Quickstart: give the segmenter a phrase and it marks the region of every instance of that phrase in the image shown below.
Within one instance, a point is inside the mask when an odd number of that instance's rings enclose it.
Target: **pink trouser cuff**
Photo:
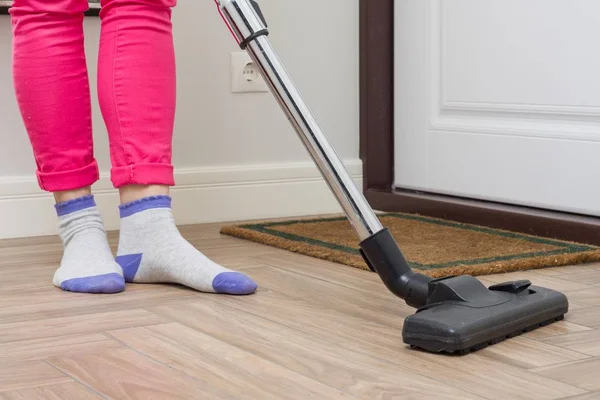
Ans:
[[[174,186],[174,167],[170,164],[136,164],[131,166],[111,168],[111,181],[116,189],[125,185],[133,184],[140,185],[163,185]]]
[[[72,190],[79,189],[85,187],[90,186],[99,180],[99,170],[96,159],[89,164],[81,168],[57,172],[42,172],[38,170],[36,173],[39,184],[42,190],[53,192]]]

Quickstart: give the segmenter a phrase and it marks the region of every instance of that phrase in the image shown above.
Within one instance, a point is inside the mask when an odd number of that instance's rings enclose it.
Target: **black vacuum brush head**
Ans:
[[[460,276],[430,281],[427,305],[418,309],[416,313],[406,319],[403,328],[403,339],[406,344],[431,352],[466,354],[548,324],[563,319],[568,310],[568,301],[564,294],[548,289],[532,286],[530,281],[507,282],[486,288],[480,281],[470,276]]]
[[[434,279],[413,271],[388,230],[384,228],[361,243],[361,253],[371,270],[378,273],[388,289],[411,306],[417,308],[417,313],[405,319],[403,330],[403,339],[406,344],[431,352],[465,354],[559,320],[563,319],[568,310],[568,300],[564,294],[548,289],[534,286],[527,280],[503,283],[486,288],[478,279],[468,275],[438,279]]]

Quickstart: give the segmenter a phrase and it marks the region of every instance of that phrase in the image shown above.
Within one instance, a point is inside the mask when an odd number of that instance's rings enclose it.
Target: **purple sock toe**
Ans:
[[[250,294],[256,291],[257,285],[250,277],[238,272],[224,272],[217,275],[212,282],[213,289],[218,293],[237,295],[241,295]]]
[[[125,289],[125,282],[123,277],[115,272],[110,274],[100,275],[96,276],[70,279],[65,281],[61,284],[61,288],[66,291],[85,293],[100,293],[104,294],[119,293]]]

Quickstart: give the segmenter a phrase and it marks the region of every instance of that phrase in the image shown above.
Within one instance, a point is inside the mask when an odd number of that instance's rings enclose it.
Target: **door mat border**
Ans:
[[[476,276],[490,274],[579,264],[600,261],[600,247],[513,232],[418,215],[399,213],[380,213],[379,218],[391,217],[412,220],[460,229],[466,229],[492,235],[554,246],[556,250],[513,254],[502,256],[461,260],[436,264],[422,264],[408,260],[410,266],[416,270],[433,277],[468,274]],[[356,248],[276,230],[275,227],[297,224],[343,221],[346,217],[327,217],[321,218],[293,219],[289,220],[228,225],[221,227],[221,233],[227,235],[279,248],[317,258],[366,270],[369,270],[358,250],[358,236]]]

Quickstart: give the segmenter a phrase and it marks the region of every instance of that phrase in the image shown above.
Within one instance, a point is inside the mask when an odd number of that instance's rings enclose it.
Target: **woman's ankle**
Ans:
[[[86,196],[88,196],[92,194],[91,186],[81,188],[72,190],[55,192],[53,193],[55,201],[58,204],[63,203],[67,201],[72,200]]]
[[[154,196],[166,196],[170,195],[170,187],[165,185],[126,185],[120,188],[119,187],[120,200],[121,204],[125,204],[142,199],[147,197]]]

